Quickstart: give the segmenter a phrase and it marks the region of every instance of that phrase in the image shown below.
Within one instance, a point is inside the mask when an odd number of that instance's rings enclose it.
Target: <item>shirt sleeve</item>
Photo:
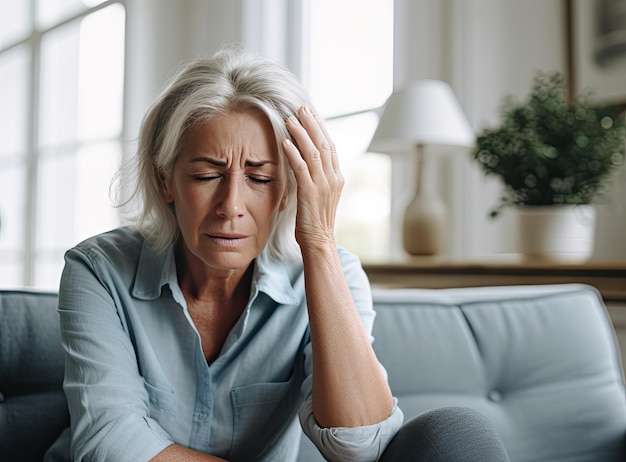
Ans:
[[[299,411],[299,418],[304,432],[328,461],[357,461],[361,462],[378,460],[389,443],[402,425],[404,418],[403,413],[397,405],[397,398],[393,399],[394,406],[391,415],[383,421],[373,425],[349,428],[343,427],[323,428],[318,425],[313,415],[312,402],[312,348],[310,342],[305,348],[305,368],[306,378],[303,383],[302,388],[305,400]],[[371,342],[373,342],[372,332],[375,315],[373,308],[370,285],[366,275],[357,256],[342,249],[338,249],[347,281],[365,329],[369,336]],[[380,363],[380,367],[386,376],[384,368]]]
[[[67,397],[72,429],[71,454],[72,460],[107,461],[147,461],[173,442],[171,438],[154,419],[150,418],[148,393],[138,367],[135,352],[126,327],[124,316],[116,304],[115,275],[106,273],[97,263],[101,255],[87,250],[72,249],[66,255],[66,264],[63,272],[59,294],[59,308],[61,328],[61,338],[66,358],[64,389]]]
[[[314,419],[311,398],[305,401],[299,412],[300,421],[304,432],[328,461],[336,461],[373,462],[378,460],[391,440],[395,435],[403,423],[404,416],[397,404],[398,399],[394,398],[394,407],[391,415],[383,421],[373,425],[349,428],[344,427],[324,428],[320,427]]]

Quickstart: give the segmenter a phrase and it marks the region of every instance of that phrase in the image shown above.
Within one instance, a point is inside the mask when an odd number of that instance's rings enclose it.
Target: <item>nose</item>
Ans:
[[[222,181],[220,195],[216,209],[218,216],[228,219],[234,219],[243,216],[245,211],[244,194],[244,179],[237,175],[226,175]]]

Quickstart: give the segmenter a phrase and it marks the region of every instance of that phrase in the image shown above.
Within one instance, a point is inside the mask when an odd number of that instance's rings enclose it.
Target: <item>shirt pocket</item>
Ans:
[[[172,435],[176,426],[176,402],[174,392],[169,390],[165,390],[157,387],[144,380],[144,385],[147,391],[149,400],[149,417],[157,421],[165,431]]]
[[[288,382],[263,383],[252,384],[232,389],[231,396],[233,411],[233,435],[232,448],[238,452],[245,448],[243,452],[247,453],[249,457],[258,455],[271,440],[275,439],[276,435],[288,427],[296,415],[299,404],[299,388],[293,377]]]

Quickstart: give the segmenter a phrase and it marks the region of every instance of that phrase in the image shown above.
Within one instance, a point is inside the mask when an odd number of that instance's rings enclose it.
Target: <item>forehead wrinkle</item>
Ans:
[[[246,160],[245,165],[251,167],[255,168],[259,168],[264,166],[266,165],[270,165],[277,166],[278,162],[271,160],[262,160],[258,161],[250,160]]]
[[[280,166],[282,161],[272,129],[267,130],[269,122],[263,115],[253,111],[251,112],[234,112],[218,116],[199,123],[191,128],[188,133],[187,144],[189,149],[195,150],[195,153],[189,152],[192,158],[188,162],[205,162],[211,165],[222,168],[232,168],[236,163],[242,168],[261,168],[267,165]]]
[[[190,160],[191,163],[206,163],[217,166],[227,166],[227,161],[209,157],[195,157]]]
[[[228,165],[228,161],[210,157],[196,157],[189,160],[190,163],[208,163],[208,164],[220,167],[225,167]],[[278,162],[271,160],[261,160],[257,161],[253,160],[245,160],[245,167],[257,168],[261,168],[267,165],[278,166],[279,164]]]

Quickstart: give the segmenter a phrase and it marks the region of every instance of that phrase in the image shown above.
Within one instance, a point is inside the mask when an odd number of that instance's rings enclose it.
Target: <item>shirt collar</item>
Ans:
[[[173,250],[173,245],[168,246],[164,251],[157,252],[147,239],[145,239],[140,253],[132,295],[137,298],[147,300],[153,300],[157,298],[161,295],[161,290],[164,285],[170,283],[171,277],[176,277]],[[172,268],[174,269],[173,275]]]
[[[287,305],[294,305],[298,303],[298,298],[294,290],[292,279],[297,278],[301,272],[301,265],[294,261],[271,259],[267,253],[266,249],[256,260],[255,272],[253,278],[253,289],[256,285],[257,291],[265,293],[276,302]]]
[[[154,300],[161,295],[162,287],[167,284],[178,286],[177,279],[173,245],[158,253],[146,238],[142,246],[132,293],[134,297],[146,300]],[[267,251],[263,251],[256,260],[252,284],[252,288],[265,293],[279,304],[293,305],[298,303],[298,298],[294,290],[291,279],[299,276],[298,265],[292,261],[272,259],[267,255]]]

